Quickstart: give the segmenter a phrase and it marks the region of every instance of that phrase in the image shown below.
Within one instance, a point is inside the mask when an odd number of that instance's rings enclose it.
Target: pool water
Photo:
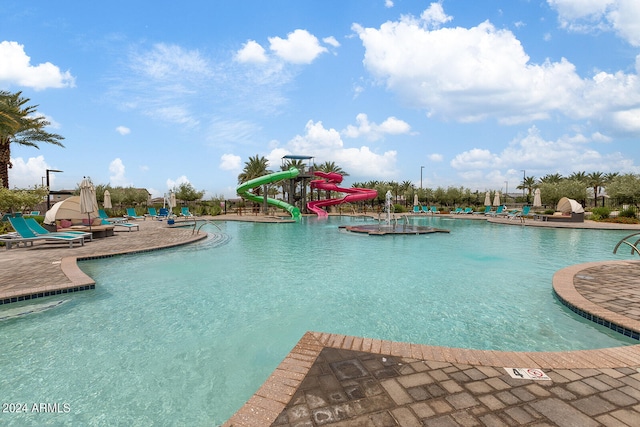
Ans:
[[[626,257],[612,254],[612,248],[628,232],[604,230],[542,229],[445,218],[412,218],[414,224],[449,229],[451,233],[402,236],[371,236],[340,231],[338,225],[352,225],[364,219],[331,217],[327,220],[305,218],[298,224],[222,223],[202,227],[214,236],[198,244],[153,252],[81,262],[80,267],[97,281],[96,290],[0,307],[0,364],[4,369],[0,383],[4,402],[55,403],[68,410],[55,413],[0,413],[0,425],[215,425],[227,419],[253,394],[307,330],[427,344],[481,349],[537,351],[588,349],[638,343],[585,320],[568,310],[553,295],[551,281],[554,272],[573,264]]]

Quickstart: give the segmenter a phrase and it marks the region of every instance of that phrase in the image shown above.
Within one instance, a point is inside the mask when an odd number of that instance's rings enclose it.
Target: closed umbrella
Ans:
[[[418,196],[417,192],[414,196],[414,200],[413,204],[414,206],[418,206],[419,204]]]
[[[490,197],[490,193],[488,190],[485,195],[484,204],[486,206],[490,206],[491,204]]]
[[[534,193],[533,207],[541,207],[542,205],[541,200],[540,189],[538,188],[537,187]]]
[[[89,178],[84,178],[80,184],[80,212],[83,214],[87,214],[89,226],[91,232],[91,224],[92,222],[90,214],[98,211],[96,196],[95,192],[95,188]]]
[[[500,193],[498,190],[495,194],[493,204],[493,206],[499,206],[500,204]]]
[[[172,210],[176,205],[176,199],[175,194],[174,192],[170,192],[169,201],[169,210],[172,211]]]
[[[104,197],[103,206],[105,209],[109,209],[112,208],[111,198],[110,193],[108,190],[105,190],[104,193]]]

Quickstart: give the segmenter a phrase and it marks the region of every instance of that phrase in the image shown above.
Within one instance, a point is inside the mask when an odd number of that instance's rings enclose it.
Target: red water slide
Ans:
[[[324,179],[311,180],[310,185],[312,189],[318,189],[326,191],[332,191],[348,194],[342,198],[313,201],[307,203],[308,209],[320,216],[329,216],[322,207],[330,206],[339,204],[373,199],[377,197],[377,191],[373,189],[358,188],[354,187],[350,188],[343,188],[336,186],[342,182],[343,176],[335,172],[327,173],[315,170],[314,175]]]

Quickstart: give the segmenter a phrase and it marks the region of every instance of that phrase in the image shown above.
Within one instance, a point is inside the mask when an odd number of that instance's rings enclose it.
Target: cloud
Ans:
[[[109,172],[110,174],[109,181],[112,186],[119,186],[126,187],[132,185],[131,183],[127,181],[125,174],[125,166],[120,158],[115,158],[109,165]]]
[[[360,112],[356,117],[357,126],[350,125],[341,133],[350,138],[364,137],[372,141],[374,141],[382,138],[387,134],[395,135],[400,134],[405,134],[409,133],[411,129],[410,125],[402,120],[392,117],[387,118],[384,122],[379,125],[375,123],[370,123],[366,114]]]
[[[279,37],[269,37],[270,49],[279,57],[285,61],[296,64],[309,64],[315,60],[319,55],[327,51],[327,49],[319,44],[317,37],[304,30],[298,29],[288,34],[286,40]]]
[[[30,63],[31,59],[26,53],[24,49],[24,45],[11,41],[2,41],[0,44],[0,82],[32,88],[36,90],[40,90],[52,88],[75,87],[75,79],[69,71],[62,72],[59,67],[49,62],[42,63],[34,66]]]
[[[253,63],[266,63],[268,59],[265,53],[265,50],[260,44],[253,40],[249,40],[243,46],[235,55],[235,59],[240,62]]]
[[[379,154],[371,151],[369,147],[365,146],[349,148],[345,147],[339,132],[332,128],[326,129],[321,122],[307,121],[304,135],[297,135],[287,143],[286,148],[279,148],[279,153],[272,158],[281,158],[283,154],[294,153],[313,153],[315,163],[321,163],[328,161],[333,161],[354,178],[371,179],[389,179],[395,175],[396,171],[397,152],[392,150]]]
[[[519,171],[526,170],[528,176],[534,176],[538,173],[544,175],[550,170],[555,170],[564,175],[568,175],[575,171],[634,172],[638,169],[631,160],[627,159],[619,152],[603,154],[593,149],[591,142],[601,143],[606,137],[601,134],[594,134],[590,137],[580,134],[569,136],[565,135],[555,140],[545,140],[534,125],[528,129],[526,134],[511,141],[508,146],[499,153],[494,153],[487,149],[475,148],[458,154],[450,163],[451,167],[457,170],[462,177],[493,181],[496,186],[510,174],[515,174]]]
[[[547,0],[548,4],[557,11],[561,27],[573,32],[613,31],[621,38],[633,46],[640,47],[640,3],[635,0]]]
[[[435,153],[431,154],[427,157],[428,159],[429,160],[433,162],[442,162],[444,159],[443,155]]]
[[[599,73],[590,78],[579,77],[574,65],[564,58],[556,62],[548,60],[538,64],[531,62],[521,43],[510,30],[498,29],[487,21],[470,28],[464,27],[428,29],[435,23],[447,22],[448,16],[440,11],[440,3],[431,5],[419,19],[411,16],[404,16],[397,21],[389,21],[376,28],[364,28],[357,24],[352,27],[360,38],[365,48],[364,67],[391,92],[397,95],[408,106],[424,109],[429,117],[462,122],[477,122],[492,118],[503,124],[511,125],[550,118],[554,115],[563,115],[573,119],[588,119],[611,126],[616,126],[613,113],[633,109],[640,103],[640,80],[637,74],[628,74],[623,72]]]
[[[188,179],[185,175],[183,175],[174,180],[170,179],[167,179],[166,183],[168,190],[172,190],[179,187],[182,184],[186,184],[191,182]]]
[[[131,130],[127,127],[123,126],[119,126],[117,127],[116,128],[116,132],[123,136],[126,135],[130,134]]]
[[[392,8],[394,6],[394,2],[391,0],[385,0],[384,3],[385,7],[388,8]]]
[[[234,171],[242,168],[242,158],[239,156],[231,154],[223,154],[220,161],[219,168],[222,170]]]
[[[9,169],[9,182],[10,188],[32,188],[35,186],[43,185],[42,177],[46,177],[46,169],[52,169],[45,161],[43,156],[29,157],[26,162],[22,157],[11,158],[11,162],[13,167]],[[51,173],[49,176],[50,186],[54,188],[55,178],[55,173]]]
[[[322,39],[323,42],[335,48],[340,47],[341,44],[339,43],[335,37],[331,36],[330,36]]]
[[[453,18],[445,13],[441,3],[431,3],[431,5],[421,14],[421,18],[429,27],[436,28],[440,27],[443,24],[452,20]]]

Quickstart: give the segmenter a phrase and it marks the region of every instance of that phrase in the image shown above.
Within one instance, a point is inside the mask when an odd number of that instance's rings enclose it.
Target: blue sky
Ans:
[[[97,184],[146,187],[157,197],[184,181],[211,196],[235,197],[237,178],[249,156],[265,156],[276,171],[284,154],[312,155],[318,163],[332,160],[350,174],[344,184],[374,180],[411,181],[425,187],[465,186],[474,190],[514,190],[524,175],[539,177],[553,172],[568,175],[575,171],[640,173],[640,2],[633,0],[444,0],[437,2],[398,0],[140,1],[81,2],[4,0],[0,20],[0,89],[23,92],[53,124],[50,130],[65,136],[64,146],[12,147],[11,187],[40,185],[46,168],[65,171],[51,175],[52,189],[73,188],[87,175]]]

